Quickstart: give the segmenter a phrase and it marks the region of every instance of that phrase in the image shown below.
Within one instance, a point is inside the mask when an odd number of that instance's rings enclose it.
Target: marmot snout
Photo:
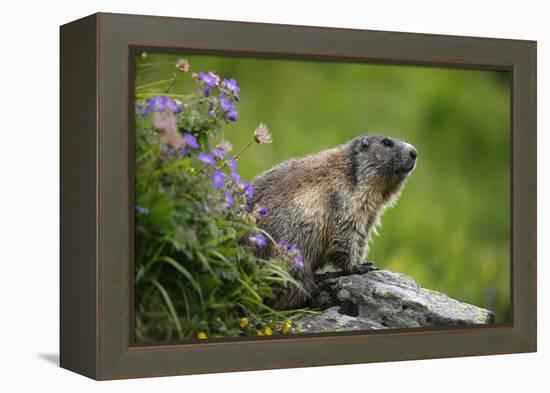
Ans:
[[[303,306],[313,285],[313,278],[316,271],[327,264],[333,264],[347,274],[361,271],[361,263],[366,256],[370,236],[385,209],[396,201],[408,176],[415,169],[418,153],[412,145],[394,138],[372,135],[358,137],[341,146],[301,158],[288,160],[259,175],[254,181],[254,197],[251,203],[266,206],[269,213],[258,224],[277,241],[284,241],[294,244],[300,251],[304,259],[304,268],[298,272],[297,277],[302,283],[307,293],[291,287],[281,292],[275,304],[276,308],[289,308]],[[267,246],[257,252],[264,258],[271,257],[273,247]]]

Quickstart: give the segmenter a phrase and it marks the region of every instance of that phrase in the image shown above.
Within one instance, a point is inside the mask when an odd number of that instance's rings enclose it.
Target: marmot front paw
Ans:
[[[380,270],[371,262],[369,261],[363,264],[354,265],[351,269],[351,271],[347,273],[348,275],[355,274],[364,274],[373,271]]]

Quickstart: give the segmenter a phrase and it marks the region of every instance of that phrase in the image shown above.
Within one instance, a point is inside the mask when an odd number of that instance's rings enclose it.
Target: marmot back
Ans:
[[[303,306],[307,299],[307,293],[312,289],[314,273],[320,268],[329,263],[342,269],[344,275],[363,271],[361,263],[366,254],[371,233],[385,208],[396,201],[407,177],[413,170],[416,164],[417,152],[413,146],[394,138],[369,135],[358,137],[339,147],[301,158],[288,160],[259,175],[254,181],[254,195],[252,203],[268,207],[268,214],[257,223],[277,241],[285,241],[294,245],[299,249],[304,259],[304,267],[297,275],[306,290],[306,294],[293,286],[280,293],[275,305],[279,309]],[[274,249],[268,245],[258,251],[260,257],[268,258]]]

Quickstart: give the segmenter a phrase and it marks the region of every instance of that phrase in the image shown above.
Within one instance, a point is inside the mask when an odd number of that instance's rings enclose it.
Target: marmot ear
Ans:
[[[361,146],[365,149],[369,147],[371,145],[372,139],[370,135],[366,135],[361,138]]]

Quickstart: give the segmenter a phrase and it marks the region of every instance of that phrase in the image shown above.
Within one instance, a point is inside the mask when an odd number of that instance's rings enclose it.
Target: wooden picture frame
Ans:
[[[279,25],[99,13],[61,26],[61,217],[60,362],[62,367],[98,380],[233,371],[513,353],[536,351],[537,324],[536,301],[536,42],[530,41]],[[512,322],[508,324],[456,327],[400,329],[385,331],[223,339],[206,342],[191,341],[136,346],[133,342],[133,259],[133,166],[132,133],[133,111],[131,85],[133,57],[137,51],[149,48],[172,52],[244,55],[259,57],[348,61],[388,64],[427,65],[445,67],[502,70],[511,71],[511,152],[510,258]]]

